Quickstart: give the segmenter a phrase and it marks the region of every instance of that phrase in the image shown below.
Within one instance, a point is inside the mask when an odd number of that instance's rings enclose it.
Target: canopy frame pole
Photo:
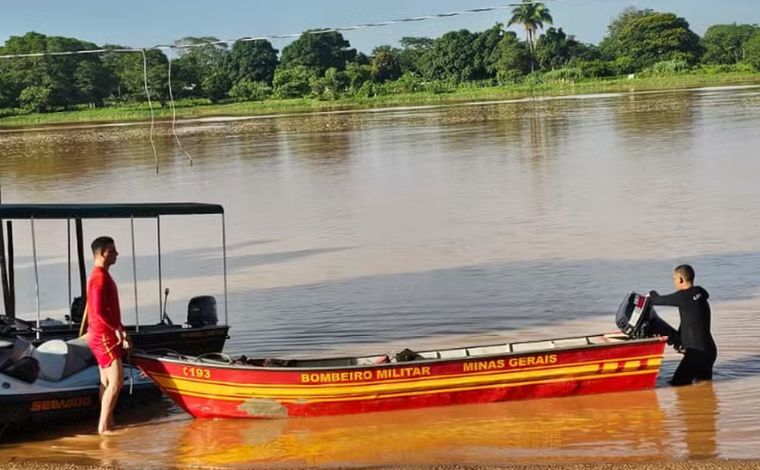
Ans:
[[[9,316],[15,319],[15,277],[14,254],[13,223],[10,219],[6,221],[7,233],[7,258],[8,280],[8,284],[10,296],[10,311]]]
[[[223,271],[224,293],[224,303],[225,325],[229,325],[228,316],[228,284],[227,273],[226,240],[226,236],[225,217],[224,213],[221,214],[222,222],[222,240],[223,262]]]
[[[164,310],[162,303],[163,302],[162,295],[163,290],[162,287],[162,271],[161,248],[161,235],[160,220],[160,216],[156,216],[157,238],[157,249],[158,271],[158,282],[159,290],[158,288],[159,300],[159,324],[163,319],[163,315],[162,313]]]
[[[71,308],[72,306],[72,290],[71,267],[71,231],[70,218],[66,218],[67,232],[67,270],[68,292],[69,323],[70,326],[73,320]]]
[[[36,318],[36,339],[39,340],[41,331],[40,328],[41,319],[40,318],[41,314],[40,309],[40,296],[39,281],[38,266],[35,231],[34,217],[30,217],[31,225],[31,234],[33,254],[33,258],[35,281]]]
[[[131,237],[132,260],[133,276],[134,297],[135,307],[135,331],[138,332],[140,331],[139,315],[138,294],[137,274],[136,253],[135,243],[134,220],[134,216],[130,217]]]
[[[75,226],[77,249],[77,257],[80,281],[80,292],[82,300],[86,306],[87,300],[87,276],[84,255],[84,240],[82,220],[81,218],[75,218]]]

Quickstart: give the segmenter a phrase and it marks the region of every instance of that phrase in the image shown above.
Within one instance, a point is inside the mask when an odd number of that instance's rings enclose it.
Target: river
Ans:
[[[405,463],[534,463],[760,457],[756,437],[760,431],[760,321],[760,87],[747,86],[641,93],[628,93],[384,110],[177,122],[177,135],[192,160],[180,150],[167,122],[156,125],[154,158],[148,125],[54,127],[42,130],[0,130],[0,184],[3,202],[215,202],[225,206],[230,336],[225,352],[254,356],[370,353],[587,334],[614,330],[613,312],[625,294],[632,291],[672,291],[671,268],[685,261],[696,267],[698,283],[711,292],[714,333],[719,350],[715,382],[673,390],[665,384],[681,357],[669,348],[655,391],[326,418],[265,421],[194,421],[165,401],[144,416],[121,418],[127,424],[106,440],[92,434],[96,423],[73,425],[0,445],[0,457],[37,455],[138,468],[152,466],[344,466]],[[224,311],[219,217],[201,216],[161,219],[162,285],[171,288],[167,312],[176,322],[184,319],[189,296],[213,293]],[[61,319],[68,301],[66,222],[36,221],[42,314]],[[157,280],[155,222],[138,220],[136,226],[137,304],[141,322],[156,322],[160,292]],[[122,256],[112,270],[120,287],[125,321],[135,321],[130,221],[85,223],[85,239],[106,233],[114,235]],[[15,224],[18,316],[33,319],[36,310],[29,224]],[[660,315],[677,326],[677,310],[658,307]]]

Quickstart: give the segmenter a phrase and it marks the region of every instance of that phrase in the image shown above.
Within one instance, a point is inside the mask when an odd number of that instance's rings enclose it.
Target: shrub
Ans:
[[[566,67],[558,69],[552,70],[544,73],[544,81],[575,81],[583,79],[584,77],[583,71],[577,67]]]
[[[264,82],[255,82],[247,78],[243,78],[232,86],[228,94],[234,101],[260,101],[271,97],[273,91],[271,87]]]
[[[21,91],[19,97],[19,101],[23,109],[30,112],[43,112],[48,111],[52,108],[51,97],[51,90],[49,87],[35,86],[29,86]]]

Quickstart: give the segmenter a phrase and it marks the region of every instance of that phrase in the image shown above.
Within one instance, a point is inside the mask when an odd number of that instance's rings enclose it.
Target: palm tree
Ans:
[[[521,4],[512,9],[512,16],[507,25],[520,24],[525,28],[528,45],[531,56],[531,70],[533,70],[533,60],[535,49],[535,41],[536,31],[543,28],[544,24],[552,24],[553,20],[547,7],[542,3],[531,0],[522,0]]]

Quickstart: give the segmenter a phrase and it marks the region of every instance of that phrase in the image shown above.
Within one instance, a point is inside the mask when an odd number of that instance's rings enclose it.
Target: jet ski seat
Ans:
[[[50,340],[43,343],[34,350],[31,355],[39,362],[40,368],[39,378],[51,382],[58,382],[94,364],[95,360],[86,342],[78,338],[72,340],[66,341],[58,339]]]

